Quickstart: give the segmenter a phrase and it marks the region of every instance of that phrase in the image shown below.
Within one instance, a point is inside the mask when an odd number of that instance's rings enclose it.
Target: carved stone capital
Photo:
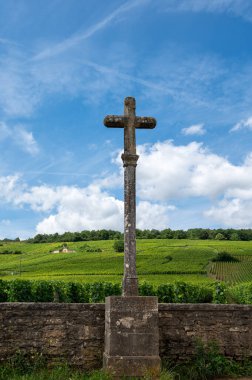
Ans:
[[[121,157],[123,161],[123,166],[125,167],[129,166],[133,166],[136,167],[137,165],[137,163],[139,156],[135,154],[125,153],[127,154],[123,153],[121,156]]]

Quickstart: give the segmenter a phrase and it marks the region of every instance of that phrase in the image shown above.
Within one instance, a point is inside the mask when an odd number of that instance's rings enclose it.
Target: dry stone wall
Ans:
[[[64,360],[73,365],[87,370],[101,368],[104,349],[105,304],[68,304],[38,303],[0,303],[0,360],[4,360],[14,354],[17,350],[42,352],[53,363]],[[216,340],[224,354],[238,359],[244,356],[252,357],[252,306],[240,305],[187,304],[186,304],[159,304],[160,354],[161,360],[166,358],[184,360],[193,354],[196,340],[198,338],[204,341]]]
[[[12,355],[19,349],[30,352],[35,351],[42,352],[48,359],[52,363],[57,363],[62,360],[66,361],[74,366],[83,368],[87,370],[101,367],[104,347],[104,334],[105,312],[104,304],[68,304],[38,303],[1,303],[0,308],[0,359],[3,360]]]
[[[244,357],[252,357],[252,306],[242,305],[195,304],[159,304],[160,353],[160,357],[178,360],[184,360],[192,356],[194,352],[195,342],[199,339],[204,342],[217,341],[222,353],[229,357],[233,357],[238,360]]]

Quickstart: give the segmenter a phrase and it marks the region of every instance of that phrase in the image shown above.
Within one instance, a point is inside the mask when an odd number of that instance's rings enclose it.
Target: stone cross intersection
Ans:
[[[104,126],[111,128],[124,128],[124,152],[122,155],[124,170],[124,267],[123,290],[123,296],[138,296],[138,283],[136,269],[136,234],[135,232],[136,226],[136,171],[137,161],[139,157],[136,153],[136,148],[135,129],[153,129],[156,125],[156,120],[151,117],[142,117],[136,116],[135,111],[136,106],[134,97],[126,97],[124,103],[124,116],[109,115],[104,118]]]

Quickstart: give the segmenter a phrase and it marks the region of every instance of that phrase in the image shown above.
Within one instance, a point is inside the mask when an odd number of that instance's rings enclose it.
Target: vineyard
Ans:
[[[228,241],[173,239],[143,239],[137,241],[137,271],[140,283],[146,281],[154,285],[183,281],[193,283],[211,283],[216,280],[227,281],[232,283],[252,280],[252,242]],[[75,251],[71,253],[51,253],[61,247],[61,243],[45,243],[35,244],[22,242],[10,243],[1,243],[0,248],[0,278],[6,280],[15,279],[76,281],[84,283],[90,283],[98,281],[110,281],[114,283],[121,283],[123,271],[123,253],[115,253],[113,247],[114,240],[104,240],[102,241],[95,241],[68,243],[69,249]],[[211,261],[220,250],[224,250],[239,258],[239,263],[212,263]]]
[[[209,274],[211,276],[217,280],[228,282],[232,284],[235,283],[252,281],[252,255],[236,255],[232,257],[238,258],[239,262],[218,262],[212,263],[210,267]]]

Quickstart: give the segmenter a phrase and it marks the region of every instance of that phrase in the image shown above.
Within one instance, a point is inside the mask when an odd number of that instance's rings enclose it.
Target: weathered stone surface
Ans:
[[[135,236],[136,224],[136,180],[135,176],[138,157],[136,153],[136,145],[135,130],[136,128],[149,129],[155,128],[156,124],[156,119],[149,117],[137,117],[135,112],[136,106],[135,98],[131,97],[127,97],[124,101],[124,116],[107,115],[104,120],[104,125],[111,128],[124,128],[124,152],[122,155],[124,170],[124,266],[123,289],[123,296],[138,296],[138,283],[136,269],[136,240]]]
[[[160,369],[159,346],[158,313],[158,308],[157,297],[107,297],[105,309],[105,339],[104,368],[114,375],[119,376],[143,376],[148,372],[157,374]]]
[[[20,349],[26,351],[36,351],[41,352],[48,358],[49,362],[54,363],[59,360],[65,360],[76,367],[80,367],[87,370],[102,367],[102,357],[104,349],[104,329],[105,309],[104,304],[64,304],[42,303],[0,303],[0,361],[3,361],[14,354]]]
[[[160,357],[178,360],[185,360],[194,354],[194,350],[196,339],[202,340],[203,342],[216,341],[218,344],[222,353],[229,357],[233,357],[239,360],[243,357],[248,357],[252,358],[252,306],[244,305],[191,304],[159,304],[160,353]]]
[[[104,118],[104,125],[110,128],[124,128],[126,123],[127,123],[127,118],[126,116],[108,115]],[[151,129],[155,128],[156,124],[156,119],[152,117],[140,117],[136,116],[135,119],[135,128],[140,129]]]
[[[115,377],[122,378],[125,376],[131,377],[132,375],[140,377],[147,375],[151,376],[151,379],[158,379],[160,374],[160,360],[159,356],[128,356],[130,357],[124,356],[125,357],[115,356],[111,357],[104,353],[103,362],[103,367],[111,374]]]
[[[25,351],[36,350],[45,354],[51,362],[55,363],[60,359],[67,360],[72,365],[86,369],[101,368],[104,349],[105,304],[64,304],[42,303],[0,303],[0,362],[13,355],[19,348]],[[194,354],[195,339],[199,338],[206,342],[212,340],[216,340],[225,355],[239,359],[245,356],[252,358],[252,306],[239,305],[187,304],[159,304],[159,354],[161,358],[184,360]],[[141,321],[139,314],[135,323],[139,327],[139,332],[146,331],[152,333],[150,320],[146,318],[146,325]],[[131,306],[126,304],[121,315],[115,314],[115,318],[111,317],[112,323],[125,318],[125,313]],[[127,329],[128,323],[130,331],[134,333],[134,325],[130,318],[124,324],[120,321],[121,328]],[[113,303],[112,308],[118,307],[119,303]],[[145,313],[147,312],[142,302],[141,307]],[[153,305],[150,310],[158,310]]]

